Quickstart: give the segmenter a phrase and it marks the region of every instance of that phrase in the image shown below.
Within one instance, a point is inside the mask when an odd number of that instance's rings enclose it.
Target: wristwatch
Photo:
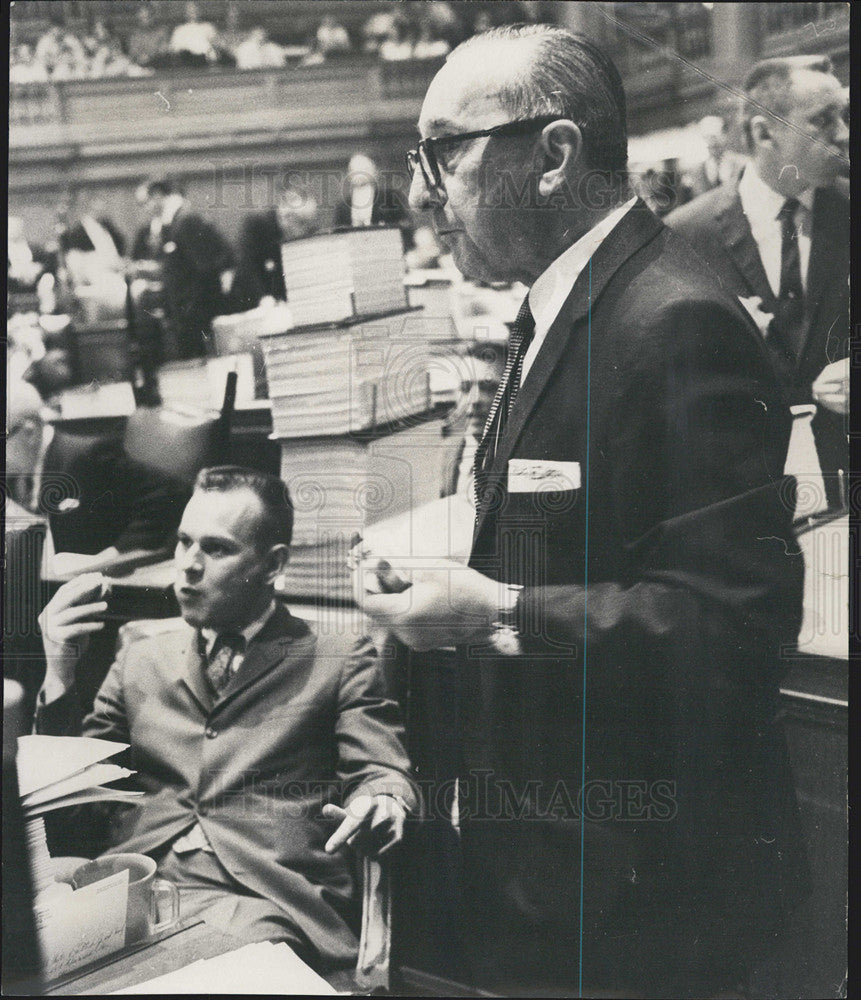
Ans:
[[[497,607],[496,619],[492,623],[492,631],[490,642],[502,655],[513,655],[521,651],[518,606],[518,600],[523,587],[515,584],[505,584],[502,592],[501,599]]]

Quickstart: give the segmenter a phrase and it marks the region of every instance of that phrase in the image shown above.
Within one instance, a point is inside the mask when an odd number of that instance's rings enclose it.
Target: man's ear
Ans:
[[[284,544],[276,544],[269,549],[265,557],[265,576],[268,583],[274,583],[277,577],[282,574],[289,560],[289,547]]]
[[[582,160],[583,150],[583,140],[580,128],[570,120],[561,119],[544,127],[540,138],[540,142],[545,155],[544,162],[544,169],[539,179],[539,194],[547,198],[564,189],[570,182],[572,168]]]
[[[772,138],[772,124],[767,116],[763,115],[756,115],[751,118],[749,127],[751,139],[754,148],[762,146],[771,146],[773,141]]]

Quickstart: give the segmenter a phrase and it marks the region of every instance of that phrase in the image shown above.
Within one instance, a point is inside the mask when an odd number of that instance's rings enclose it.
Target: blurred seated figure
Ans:
[[[413,217],[401,193],[384,181],[375,162],[365,153],[355,153],[348,163],[346,181],[346,194],[335,207],[334,228],[341,228],[377,225],[395,225],[400,227],[405,250],[413,247]]]
[[[169,47],[171,52],[186,64],[202,66],[214,63],[218,60],[218,31],[212,23],[201,21],[199,4],[193,0],[189,0],[185,5],[185,22],[176,26],[170,38]]]
[[[8,385],[14,385],[21,380],[28,382],[35,388],[43,399],[49,399],[73,383],[72,344],[70,317],[63,315],[42,315],[32,312],[14,314],[7,322],[7,366],[6,377]],[[53,276],[49,273],[43,276],[43,280],[53,280]]]
[[[284,48],[269,40],[265,27],[254,27],[247,36],[234,50],[234,54],[237,68],[243,70],[281,67],[285,62]]]
[[[345,27],[337,21],[333,15],[327,14],[322,20],[316,32],[316,48],[325,58],[335,54],[349,52],[352,48],[349,36]]]
[[[10,496],[24,509],[47,516],[54,552],[89,555],[88,565],[105,565],[120,553],[139,549],[158,550],[171,543],[189,492],[186,485],[159,470],[133,461],[124,453],[121,442],[65,433],[44,422],[44,402],[33,386],[22,380],[8,386],[7,413],[7,486]]]
[[[44,66],[49,75],[54,79],[57,74],[57,70],[62,68],[62,73],[70,73],[70,78],[86,76],[88,63],[84,46],[74,33],[66,29],[61,15],[54,14],[52,18],[50,27],[37,41],[35,49],[35,59]]]
[[[128,37],[127,48],[129,59],[138,66],[145,67],[154,66],[169,50],[170,34],[166,25],[155,25],[153,19],[153,7],[150,0],[145,0],[136,5],[135,14],[136,25]]]
[[[371,15],[361,29],[362,41],[362,51],[371,54],[379,53],[383,43],[394,38],[396,33],[395,20],[395,12],[383,10]]]
[[[441,58],[462,41],[464,36],[462,24],[452,5],[444,0],[432,0],[422,6],[422,12],[419,19],[418,35],[413,52],[414,58]]]
[[[415,38],[415,29],[407,17],[400,12],[396,12],[393,19],[393,33],[380,44],[379,55],[383,60],[392,61],[400,61],[412,58]]]
[[[154,634],[132,622],[125,630],[122,647],[90,707],[82,703],[78,666],[81,649],[100,631],[108,582],[101,574],[85,574],[60,587],[41,615],[46,669],[36,720],[39,733],[74,734],[128,743],[127,762],[136,771],[135,784],[146,793],[136,804],[113,811],[107,844],[111,851],[142,852],[156,859],[159,874],[179,886],[181,912],[242,941],[283,941],[319,972],[355,966],[359,942],[360,902],[353,849],[372,856],[384,855],[402,839],[406,817],[419,809],[397,704],[390,698],[374,647],[338,629],[319,634],[275,599],[274,583],[288,559],[294,513],[285,485],[274,477],[231,466],[203,469],[182,515],[175,552],[175,591],[182,617]]]
[[[722,185],[732,185],[739,179],[746,161],[745,157],[728,149],[727,125],[723,117],[716,115],[708,115],[701,119],[698,125],[698,130],[707,148],[707,156],[702,162],[685,174],[684,181],[690,191],[691,198],[695,198]]]
[[[48,81],[49,75],[47,68],[36,56],[31,46],[24,44],[20,44],[10,53],[10,72],[9,76],[10,84],[44,83]]]
[[[225,14],[224,26],[218,37],[218,47],[222,54],[226,54],[236,62],[238,48],[247,39],[249,32],[240,27],[240,5],[234,0],[229,0]]]
[[[456,403],[444,432],[451,445],[443,450],[443,465],[440,488],[440,497],[456,494],[474,505],[474,463],[477,448],[483,434],[492,403],[505,368],[507,346],[502,342],[484,340],[474,342],[470,345],[464,358],[465,372]]]
[[[233,297],[237,310],[244,311],[254,308],[266,300],[285,301],[287,297],[281,252],[283,242],[309,235],[319,228],[319,207],[313,191],[306,185],[288,184],[280,191],[275,207],[265,212],[249,214],[243,221],[239,244],[238,262],[233,290]]]
[[[45,260],[36,258],[42,256],[31,248],[25,233],[24,221],[21,217],[9,215],[8,219],[7,238],[8,242],[7,259],[7,292],[35,291],[38,280],[46,269]]]

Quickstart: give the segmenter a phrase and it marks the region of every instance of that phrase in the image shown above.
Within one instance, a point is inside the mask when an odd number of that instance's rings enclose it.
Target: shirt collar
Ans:
[[[573,285],[600,245],[636,202],[637,198],[633,197],[604,218],[553,261],[545,271],[534,282],[529,293],[529,305],[535,322],[536,332],[545,331],[552,325]]]
[[[260,633],[276,610],[276,602],[273,598],[263,614],[253,621],[238,633],[244,638],[246,648],[250,645],[251,641]],[[216,630],[209,628],[200,628],[204,640],[207,657],[211,655],[216,639],[220,633]]]
[[[759,225],[768,225],[775,222],[787,198],[769,186],[760,176],[754,163],[750,162],[745,168],[739,182],[738,189],[743,211],[748,218],[752,231]],[[810,212],[815,192],[813,188],[807,188],[797,196],[798,202]]]

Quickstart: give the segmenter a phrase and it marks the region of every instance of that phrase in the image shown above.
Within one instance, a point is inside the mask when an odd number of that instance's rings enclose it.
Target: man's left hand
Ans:
[[[403,838],[406,810],[394,796],[383,794],[373,796],[364,794],[357,796],[348,803],[346,809],[333,804],[324,805],[322,811],[324,818],[340,820],[340,825],[325,844],[326,853],[333,853],[347,843],[359,852],[372,857],[379,857],[385,854]]]

